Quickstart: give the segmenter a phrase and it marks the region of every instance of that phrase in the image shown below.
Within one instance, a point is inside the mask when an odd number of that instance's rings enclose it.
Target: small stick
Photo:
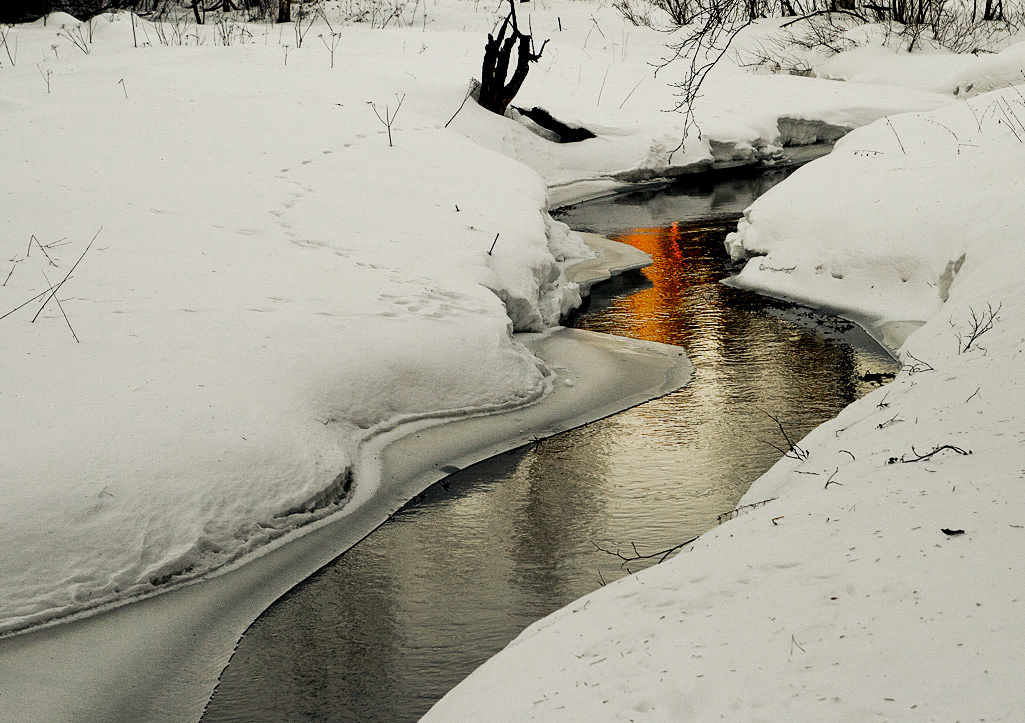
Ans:
[[[77,336],[59,299],[60,298],[55,297],[55,299],[61,312],[64,317],[67,324],[76,342],[77,343],[81,343]],[[43,272],[44,278],[48,284],[50,283],[48,278],[46,276],[45,272]]]
[[[472,84],[471,84],[462,102],[450,119],[446,123],[444,127],[447,128],[463,108],[466,102],[472,94],[473,88]]]
[[[6,278],[2,286],[6,286],[7,283],[12,275],[14,270],[15,270],[17,262],[14,262],[9,273]]]
[[[46,299],[31,321],[34,322],[45,307],[49,300],[54,297],[59,289],[68,279],[84,257],[102,230],[102,225],[87,246],[78,260],[72,267],[64,278],[57,286],[52,289],[52,293]]]
[[[966,456],[972,454],[971,450],[965,450],[949,444],[944,444],[935,448],[930,452],[923,454],[919,454],[912,445],[911,450],[915,457],[909,459],[906,455],[902,455],[899,459],[895,457],[891,457],[888,461],[889,465],[897,462],[906,463],[912,463],[926,460],[941,451],[948,449],[960,455]]]
[[[884,422],[877,425],[877,429],[882,429],[891,424],[898,421],[903,421],[898,419],[899,414],[895,414],[894,416]]]
[[[619,109],[622,109],[625,104],[633,94],[640,86],[645,80],[645,76],[642,76],[641,80],[637,83],[634,87],[619,106]]]
[[[887,125],[890,127],[894,134],[899,146],[904,154],[907,155],[906,151],[895,129],[889,119],[887,117]]]
[[[495,246],[500,235],[500,231],[499,233],[496,233],[496,236],[491,247],[488,252],[489,257],[491,255]]]
[[[600,102],[601,98],[607,79],[611,65],[607,69],[602,81],[596,103],[596,106],[600,106]]]
[[[7,312],[0,316],[0,320],[14,313],[25,306],[43,296],[54,289],[52,287],[43,291],[29,299],[17,307]]]
[[[49,256],[44,246],[39,242],[37,238],[33,235],[30,240],[35,240],[37,245],[44,254],[51,266],[58,266],[52,260]]]

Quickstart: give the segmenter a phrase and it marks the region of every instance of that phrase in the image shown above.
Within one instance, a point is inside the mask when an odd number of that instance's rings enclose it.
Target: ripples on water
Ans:
[[[791,434],[800,437],[870,389],[862,375],[893,370],[891,360],[862,336],[840,340],[847,327],[718,283],[726,274],[722,240],[743,208],[777,179],[764,178],[630,196],[570,209],[563,218],[575,228],[619,233],[618,238],[653,255],[654,265],[596,288],[587,311],[576,322],[582,328],[684,346],[694,365],[695,379],[685,390],[468,468],[436,485],[357,546],[280,599],[246,632],[210,704],[204,721],[361,721],[415,721],[442,695],[535,620],[625,573],[616,560],[594,548],[637,546],[642,553],[663,549],[714,527],[717,515],[733,508],[751,482],[777,460],[783,440],[767,411],[781,418]]]

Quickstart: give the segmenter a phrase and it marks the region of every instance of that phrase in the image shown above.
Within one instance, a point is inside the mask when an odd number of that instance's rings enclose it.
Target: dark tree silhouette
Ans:
[[[489,34],[486,44],[482,70],[482,78],[478,102],[482,107],[500,115],[504,113],[526,79],[530,63],[539,60],[548,41],[546,39],[536,54],[533,49],[532,35],[523,33],[519,28],[515,8],[515,0],[509,0],[510,10],[500,26],[497,35]],[[514,49],[516,53],[516,63],[510,78],[509,71]]]

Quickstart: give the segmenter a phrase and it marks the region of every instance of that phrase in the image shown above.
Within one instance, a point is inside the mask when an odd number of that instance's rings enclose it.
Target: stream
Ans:
[[[653,559],[624,563],[610,552],[652,554],[715,527],[719,515],[732,510],[751,483],[780,457],[786,444],[773,414],[795,441],[877,385],[873,380],[894,372],[894,361],[854,325],[720,284],[729,273],[722,242],[743,208],[786,174],[779,172],[742,179],[695,183],[610,198],[565,209],[559,216],[574,228],[607,234],[650,253],[655,262],[646,270],[624,274],[594,288],[587,307],[574,322],[577,327],[683,346],[695,367],[694,381],[679,391],[605,419],[498,456],[454,474],[426,491],[364,540],[278,600],[246,631],[202,718],[205,723],[274,721],[415,722],[432,704],[531,623],[610,581],[654,563]]]

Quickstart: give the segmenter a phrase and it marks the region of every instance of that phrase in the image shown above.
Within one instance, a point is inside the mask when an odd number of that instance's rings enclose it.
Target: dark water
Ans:
[[[246,632],[211,701],[204,722],[415,721],[441,696],[535,620],[627,572],[618,561],[595,546],[648,553],[669,547],[714,527],[717,515],[733,508],[752,481],[778,459],[783,440],[769,413],[779,417],[795,440],[870,389],[863,374],[893,371],[889,358],[864,339],[840,338],[848,328],[719,284],[726,273],[722,239],[735,225],[736,213],[775,180],[762,178],[583,205],[563,216],[574,228],[624,232],[620,239],[651,253],[655,265],[598,287],[578,327],[682,345],[696,367],[693,383],[677,393],[469,468],[436,485],[357,546],[280,599]]]

